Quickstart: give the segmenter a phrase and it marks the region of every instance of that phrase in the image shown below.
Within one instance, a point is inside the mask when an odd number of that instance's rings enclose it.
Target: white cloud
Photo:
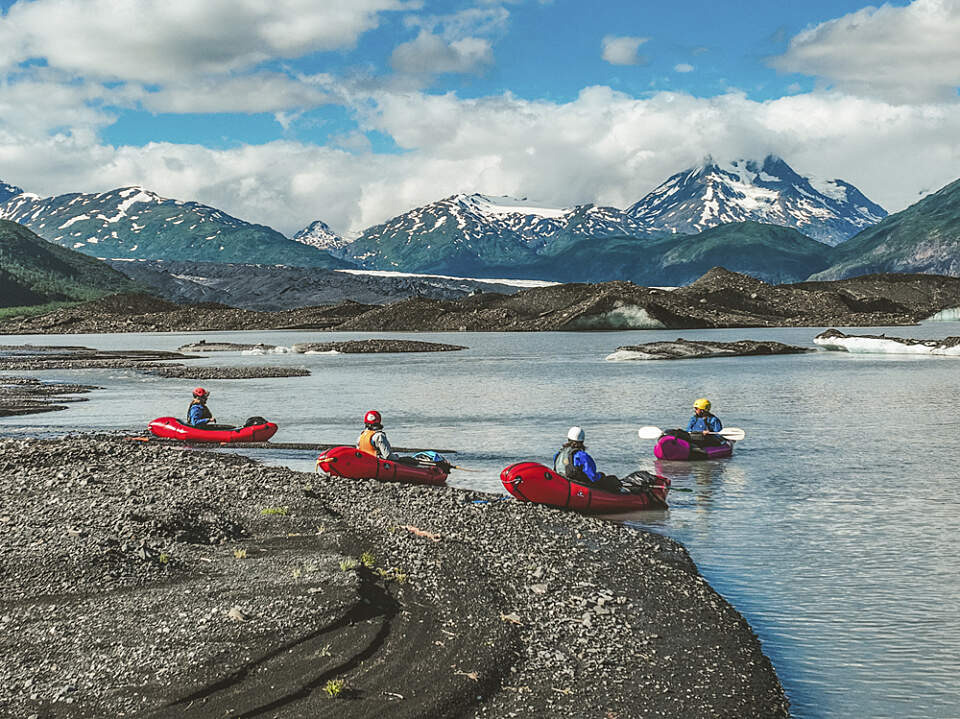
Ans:
[[[468,37],[450,42],[423,29],[414,40],[399,45],[394,49],[390,61],[392,67],[398,72],[417,75],[425,75],[447,73],[467,73],[476,72],[493,62],[492,48],[486,38]]]
[[[342,149],[284,141],[221,150],[154,142],[143,147],[110,147],[97,140],[96,129],[110,118],[82,113],[64,119],[76,125],[52,136],[6,122],[4,114],[23,96],[7,96],[11,88],[0,89],[0,179],[44,195],[75,191],[99,191],[139,183],[167,196],[215,205],[236,216],[292,233],[320,218],[339,231],[360,230],[413,207],[462,190],[525,196],[560,207],[591,201],[625,208],[672,174],[699,161],[706,153],[722,159],[778,153],[799,172],[848,180],[891,211],[915,201],[920,189],[935,189],[957,178],[960,161],[960,114],[953,103],[908,106],[820,91],[758,103],[737,92],[707,99],[669,92],[636,98],[602,87],[591,87],[567,103],[525,100],[509,94],[466,100],[452,94],[401,93],[372,96],[361,119],[362,131],[378,131],[394,139],[403,152],[377,155],[360,133],[347,133],[335,141]],[[64,109],[79,98],[62,97]]]
[[[680,63],[674,66],[674,70],[679,73],[688,73],[692,72],[695,68],[691,65],[687,63]]]
[[[506,8],[498,6],[469,8],[453,14],[428,16],[420,15],[410,15],[405,18],[405,24],[409,27],[418,28],[427,32],[441,34],[445,39],[452,41],[472,36],[490,35],[502,32],[506,29],[510,14]]]
[[[187,77],[249,69],[268,59],[300,57],[311,52],[352,48],[359,35],[377,26],[379,13],[415,6],[401,0],[352,0],[348,3],[305,0],[202,0],[21,0],[12,5],[5,16],[0,14],[0,69],[35,58],[45,58],[49,66],[88,77],[152,83],[182,80]]]
[[[639,47],[648,41],[647,37],[615,36],[605,36],[601,42],[603,60],[614,65],[637,65],[646,63],[646,59],[638,53]]]
[[[866,8],[808,29],[792,39],[786,53],[770,61],[779,70],[817,76],[838,89],[897,102],[920,102],[957,99],[957,89],[960,84],[960,0],[917,0],[906,7],[883,6]]]
[[[330,102],[335,99],[324,90],[323,85],[333,85],[326,76],[317,76],[310,78],[292,78],[282,73],[258,73],[236,77],[198,78],[188,83],[171,83],[163,86],[158,90],[139,94],[142,107],[153,112],[176,113],[217,113],[232,112],[245,113],[278,112],[295,108],[311,108]]]

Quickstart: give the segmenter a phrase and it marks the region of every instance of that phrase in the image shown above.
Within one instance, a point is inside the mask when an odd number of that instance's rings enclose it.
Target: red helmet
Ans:
[[[364,416],[364,424],[381,424],[381,415],[377,410],[371,410],[366,412]]]
[[[208,391],[201,387],[198,387],[193,390],[193,396],[199,398],[205,397],[209,395]]]

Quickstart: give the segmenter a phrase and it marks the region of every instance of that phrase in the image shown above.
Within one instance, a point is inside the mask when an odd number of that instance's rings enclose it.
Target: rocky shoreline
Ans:
[[[944,310],[960,307],[960,278],[929,275],[872,275],[844,280],[775,285],[717,267],[689,285],[671,291],[622,281],[591,284],[574,283],[527,289],[511,294],[482,292],[457,299],[443,300],[414,297],[383,305],[367,305],[346,301],[337,304],[271,312],[244,310],[216,304],[178,305],[144,295],[118,295],[33,317],[10,318],[0,323],[0,334],[20,334],[297,329],[369,332],[394,331],[551,331],[809,326],[882,326],[914,324]]]
[[[460,490],[332,479],[257,464],[242,457],[133,443],[117,437],[77,436],[59,440],[0,440],[0,571],[6,587],[0,602],[0,713],[10,717],[167,716],[507,717],[514,716],[788,717],[787,702],[771,665],[745,620],[707,585],[682,547],[669,539],[608,521]]]
[[[64,403],[87,401],[87,398],[71,396],[102,388],[95,386],[45,382],[34,378],[11,376],[0,376],[0,417],[15,416],[62,410],[68,409]]]

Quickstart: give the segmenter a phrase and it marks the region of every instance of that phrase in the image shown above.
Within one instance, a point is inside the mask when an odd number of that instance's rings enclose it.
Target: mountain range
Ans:
[[[250,224],[204,204],[166,199],[137,186],[96,194],[69,194],[45,199],[0,182],[0,216],[26,225],[46,239],[78,251],[112,259],[138,259],[404,271],[484,278],[512,278],[592,282],[619,279],[650,285],[683,285],[716,264],[775,283],[885,271],[960,274],[960,207],[958,182],[891,216],[844,179],[820,180],[799,175],[781,159],[770,155],[761,162],[743,160],[721,163],[710,160],[673,176],[625,210],[591,204],[557,209],[527,200],[476,194],[457,194],[411,210],[366,230],[352,241],[340,236],[319,219],[288,239],[267,226]]]
[[[50,242],[96,257],[118,259],[152,259],[283,264],[329,268],[352,266],[322,250],[289,239],[271,228],[242,221],[210,206],[165,198],[140,187],[128,187],[97,194],[74,193],[45,198],[5,185],[0,188],[0,218],[20,223]]]
[[[690,269],[708,255],[726,254],[728,264],[745,273],[757,269],[765,281],[792,281],[830,266],[826,251],[885,218],[888,213],[845,180],[815,180],[800,176],[781,159],[770,155],[761,162],[738,160],[722,165],[710,159],[673,176],[625,210],[588,204],[567,208],[546,207],[528,200],[461,193],[411,210],[364,231],[353,242],[331,237],[326,227],[322,246],[368,269],[413,271],[489,277],[531,277],[540,279],[588,281],[622,279],[670,284],[701,274]],[[682,238],[698,237],[706,231],[705,246]],[[804,243],[799,234],[817,242]]]

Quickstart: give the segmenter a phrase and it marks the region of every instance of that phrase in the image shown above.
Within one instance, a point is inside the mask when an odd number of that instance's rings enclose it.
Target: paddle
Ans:
[[[742,441],[745,437],[745,430],[732,427],[723,429],[719,432],[706,432],[703,434],[715,434],[732,441]],[[638,431],[638,435],[640,439],[650,439],[655,440],[662,436],[663,432],[659,427],[653,426],[643,426]]]

